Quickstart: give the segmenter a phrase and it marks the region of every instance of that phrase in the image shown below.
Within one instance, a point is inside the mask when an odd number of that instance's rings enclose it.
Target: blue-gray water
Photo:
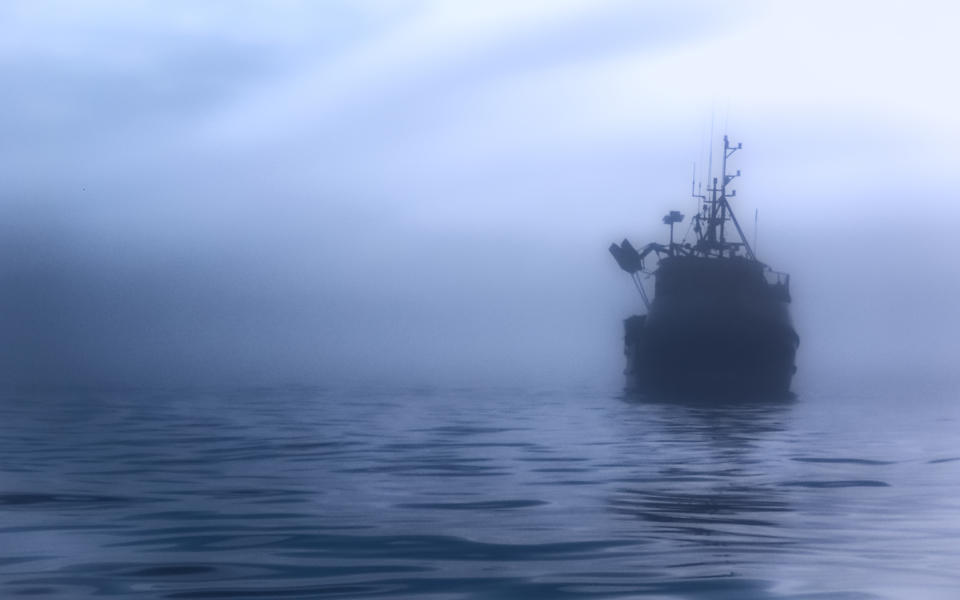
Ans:
[[[714,406],[627,398],[616,389],[351,389],[269,388],[251,390],[75,391],[6,393],[0,409],[0,597],[257,598],[960,598],[960,395],[954,385],[849,383],[802,387],[794,400]]]

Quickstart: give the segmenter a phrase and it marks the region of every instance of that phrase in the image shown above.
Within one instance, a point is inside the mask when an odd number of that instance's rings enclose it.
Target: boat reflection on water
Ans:
[[[659,566],[668,569],[673,577],[727,576],[757,570],[756,576],[769,575],[772,554],[797,551],[796,532],[788,534],[795,510],[791,497],[792,489],[782,485],[783,471],[770,468],[770,450],[783,442],[785,424],[797,399],[794,395],[730,397],[641,395],[624,394],[620,400],[631,408],[622,415],[623,436],[634,438],[636,461],[607,500],[607,509],[634,534],[662,547]]]
[[[643,420],[644,435],[657,435],[662,442],[673,448],[682,443],[688,451],[696,450],[697,454],[692,457],[685,454],[678,455],[678,459],[701,459],[750,461],[750,454],[760,449],[766,441],[778,438],[785,428],[785,422],[798,399],[795,393],[733,395],[729,394],[688,394],[642,393],[626,389],[620,399],[624,404],[636,406],[639,410],[635,417]]]

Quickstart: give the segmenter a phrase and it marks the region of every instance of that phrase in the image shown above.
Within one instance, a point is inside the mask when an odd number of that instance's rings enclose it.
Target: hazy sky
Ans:
[[[32,0],[0,4],[0,264],[0,380],[32,383],[317,382],[364,378],[417,382],[609,377],[622,369],[620,319],[640,307],[635,291],[607,254],[607,244],[628,235],[637,245],[666,236],[658,219],[671,208],[690,213],[689,182],[693,161],[705,165],[711,126],[745,145],[732,164],[743,171],[735,206],[751,232],[754,209],[760,208],[759,255],[773,267],[792,272],[801,367],[954,364],[960,356],[960,280],[953,228],[960,214],[955,182],[960,161],[960,87],[956,75],[960,5],[948,2],[519,2],[134,2],[47,2]]]

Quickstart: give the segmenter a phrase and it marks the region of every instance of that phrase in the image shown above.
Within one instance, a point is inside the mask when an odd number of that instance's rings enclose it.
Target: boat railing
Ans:
[[[768,268],[764,270],[764,276],[771,290],[777,295],[781,295],[784,300],[790,302],[790,277],[789,273],[779,272]]]

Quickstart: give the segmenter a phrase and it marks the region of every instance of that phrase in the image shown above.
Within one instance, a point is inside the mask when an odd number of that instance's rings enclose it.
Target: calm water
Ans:
[[[235,391],[182,391],[7,393],[0,406],[0,597],[265,598],[960,598],[960,394],[954,386],[846,383],[803,387],[792,401],[709,406],[627,398],[615,389],[266,389]]]

